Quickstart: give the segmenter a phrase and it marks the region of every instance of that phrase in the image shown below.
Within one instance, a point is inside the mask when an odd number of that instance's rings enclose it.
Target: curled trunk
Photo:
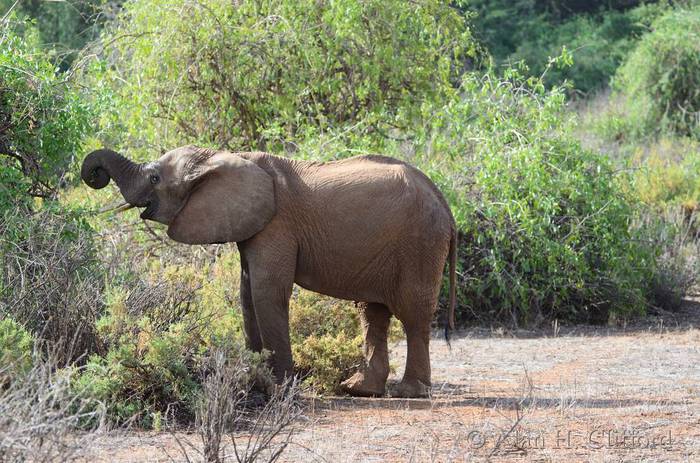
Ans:
[[[141,176],[142,165],[134,163],[125,157],[114,151],[106,149],[102,149],[91,152],[83,162],[81,170],[81,179],[89,186],[95,189],[99,189],[103,188],[109,184],[110,179],[114,180],[121,192],[125,200],[131,204],[138,205],[139,202],[137,185]]]

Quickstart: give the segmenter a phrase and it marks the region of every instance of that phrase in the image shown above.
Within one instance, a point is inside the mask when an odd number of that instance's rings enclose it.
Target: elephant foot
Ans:
[[[417,379],[408,379],[404,378],[402,381],[391,386],[389,391],[391,397],[404,398],[425,398],[430,396],[431,386],[424,383]]]
[[[340,384],[343,391],[352,396],[367,397],[374,397],[383,396],[385,393],[385,382],[374,381],[366,376],[363,372],[359,371],[352,376]]]

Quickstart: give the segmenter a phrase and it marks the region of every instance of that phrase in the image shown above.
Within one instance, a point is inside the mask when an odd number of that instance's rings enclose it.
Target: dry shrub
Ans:
[[[102,309],[103,277],[96,259],[91,230],[75,215],[69,211],[57,212],[48,207],[38,212],[30,212],[18,209],[12,214],[5,214],[0,219],[0,311],[21,324],[39,339],[47,341],[44,345],[53,347],[63,363],[100,350],[100,343],[95,330],[95,321]]]
[[[650,213],[641,218],[639,223],[633,225],[651,234],[651,240],[656,249],[656,260],[651,281],[650,294],[651,303],[662,310],[671,311],[678,311],[682,306],[683,298],[692,291],[700,277],[700,248],[698,215],[694,212],[688,212],[680,207],[669,208],[661,215]]]
[[[272,385],[268,368],[261,367],[251,353],[240,347],[234,347],[227,349],[213,349],[203,364],[201,395],[196,412],[196,428],[201,440],[201,449],[188,440],[177,437],[182,455],[188,462],[192,460],[191,452],[199,459],[209,462],[222,462],[231,461],[244,462],[277,461],[290,443],[294,430],[291,425],[302,414],[297,402],[299,390],[296,380],[291,380],[282,386]],[[264,406],[256,408],[256,394],[250,387],[256,383],[272,391]]]
[[[53,352],[43,358],[37,349],[34,354],[34,366],[25,374],[19,376],[0,391],[0,462],[17,462],[22,461],[45,462],[62,462],[76,460],[95,438],[94,433],[86,433],[84,424],[88,422],[96,424],[90,431],[94,431],[103,422],[104,408],[71,387],[73,376],[75,370],[71,368],[59,369],[61,356]],[[79,426],[84,432],[75,432]]]

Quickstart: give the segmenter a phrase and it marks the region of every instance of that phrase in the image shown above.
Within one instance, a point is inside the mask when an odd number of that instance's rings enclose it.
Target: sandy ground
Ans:
[[[506,333],[481,329],[459,332],[450,349],[437,336],[431,344],[434,386],[432,399],[407,399],[304,398],[304,416],[295,422],[292,441],[280,460],[294,462],[320,461],[341,462],[410,461],[518,461],[539,462],[700,461],[700,304],[690,303],[682,314],[648,319],[638,325],[621,328],[574,327],[533,332]],[[178,433],[112,432],[95,440],[89,460],[110,462],[153,461],[186,461],[177,442],[201,448],[197,434]],[[401,342],[392,348],[392,363],[402,372],[406,346]],[[193,461],[198,461],[195,451],[189,449]]]

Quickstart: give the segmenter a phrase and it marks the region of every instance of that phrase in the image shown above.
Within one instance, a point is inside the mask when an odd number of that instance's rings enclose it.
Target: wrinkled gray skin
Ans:
[[[271,363],[278,382],[293,373],[289,333],[288,310],[293,284],[330,296],[359,302],[365,338],[365,360],[357,372],[343,383],[344,390],[353,395],[372,396],[383,395],[389,370],[387,332],[391,315],[402,321],[407,337],[407,361],[403,379],[391,393],[396,396],[416,397],[428,395],[430,387],[429,336],[446,260],[450,256],[450,324],[453,325],[456,242],[455,223],[448,206],[438,189],[424,174],[406,163],[383,156],[363,156],[329,163],[301,162],[264,153],[230,153],[187,146],[171,151],[153,163],[137,164],[110,150],[100,150],[89,154],[82,165],[81,178],[92,188],[104,188],[113,178],[128,204],[145,208],[140,217],[168,225],[168,236],[177,241],[190,244],[237,242],[241,257],[241,298],[247,345],[254,351],[271,350]]]

